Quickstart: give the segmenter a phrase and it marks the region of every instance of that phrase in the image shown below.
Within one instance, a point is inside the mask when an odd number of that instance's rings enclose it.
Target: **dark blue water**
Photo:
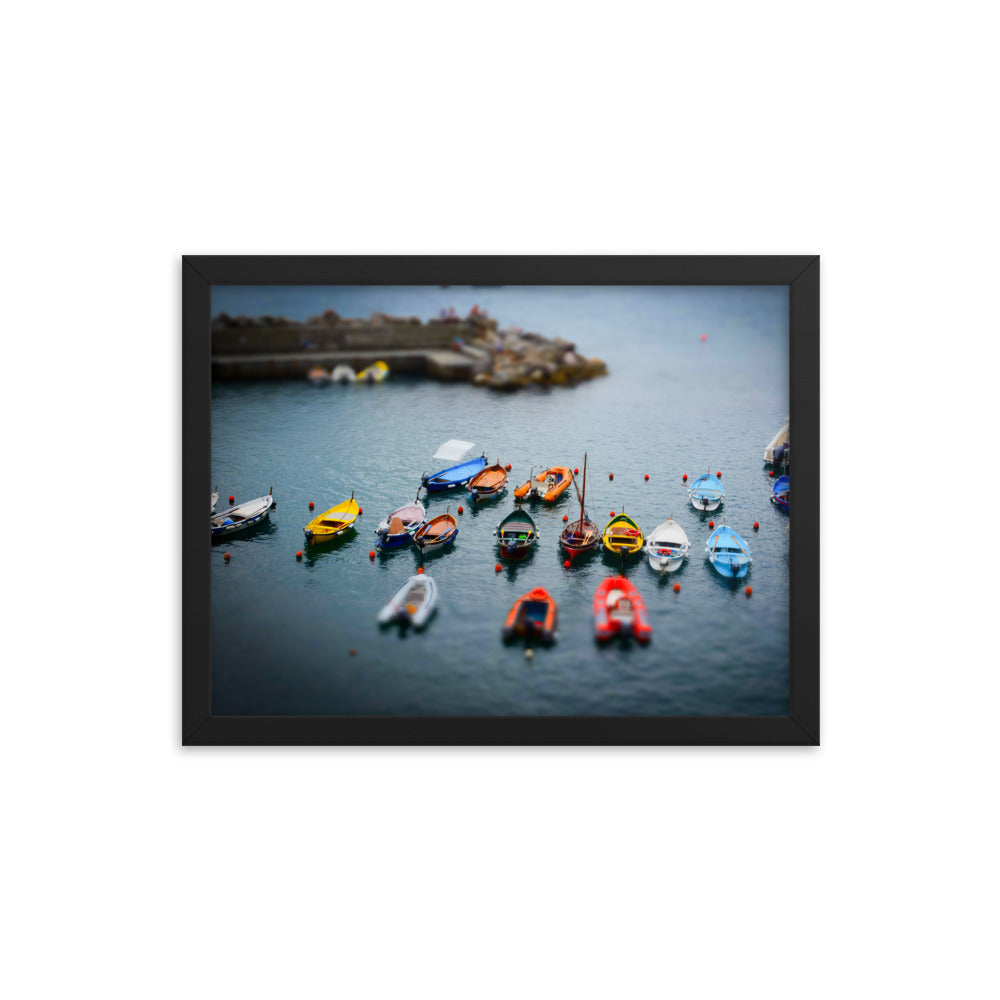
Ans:
[[[788,415],[788,301],[786,288],[447,288],[256,288],[215,290],[212,311],[305,319],[329,307],[348,317],[380,311],[428,317],[451,305],[463,315],[475,302],[501,322],[576,342],[581,353],[606,360],[610,375],[573,388],[531,389],[505,396],[465,384],[451,385],[394,377],[383,385],[315,388],[304,380],[213,384],[212,478],[223,498],[249,499],[273,489],[278,506],[264,526],[213,547],[211,557],[213,711],[217,714],[688,715],[787,714],[788,706],[789,516],[773,507],[762,450]],[[623,508],[647,532],[673,514],[693,543],[684,568],[662,578],[636,557],[625,570],[646,601],[654,631],[650,645],[594,643],[591,604],[597,584],[621,565],[597,553],[565,570],[558,541],[563,515],[578,517],[579,505],[571,488],[555,506],[528,505],[542,537],[532,556],[499,572],[493,528],[513,507],[512,493],[473,509],[466,494],[424,500],[430,515],[465,507],[455,549],[424,558],[440,592],[437,612],[424,633],[378,628],[377,611],[421,562],[415,548],[370,560],[375,525],[384,515],[416,497],[422,473],[437,471],[430,455],[451,436],[473,441],[493,460],[512,464],[510,484],[522,483],[534,465],[588,466],[587,508],[599,527]],[[526,660],[523,645],[504,646],[500,629],[515,598],[540,585],[559,602],[558,641]],[[709,520],[727,523],[748,540],[754,560],[749,576],[738,583],[721,578],[704,557]],[[363,509],[356,534],[334,547],[310,553],[301,530],[310,518],[353,493]],[[726,503],[712,515],[693,511],[683,481],[709,469],[722,471]]]

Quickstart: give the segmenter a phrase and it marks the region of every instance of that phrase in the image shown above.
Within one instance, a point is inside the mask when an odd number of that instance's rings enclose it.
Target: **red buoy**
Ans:
[[[464,509],[462,505],[458,505],[458,514],[461,515],[464,513]]]
[[[611,511],[609,516],[613,518],[614,517],[616,516],[614,510]]]
[[[370,560],[374,560],[376,556],[376,554],[374,550],[370,550],[369,555]]]
[[[568,515],[565,515],[564,513],[562,520],[564,521],[562,522],[567,522],[568,520]]]
[[[349,654],[353,656],[357,654],[357,650],[353,648],[349,650]]]
[[[230,558],[230,554],[228,551],[224,553],[224,560],[225,562],[229,562]]]
[[[420,575],[425,573],[424,568],[425,567],[421,566],[417,568],[417,574]]]
[[[753,529],[755,531],[759,530],[759,524],[758,522],[754,522]]]
[[[647,482],[649,480],[649,476],[647,473],[644,477]]]
[[[707,339],[707,334],[702,333],[700,338],[702,341],[706,341]]]
[[[679,593],[681,588],[680,584],[679,583],[675,583],[673,588],[675,593]]]
[[[687,476],[686,472],[682,477],[682,481],[686,482],[688,477]]]
[[[721,471],[717,471],[716,476],[717,474],[717,478],[721,478]]]
[[[747,585],[745,592],[746,596],[749,597],[752,595],[752,587],[748,586]]]
[[[574,475],[578,475],[579,474],[579,470],[578,468],[574,468]]]
[[[709,529],[714,529],[714,521],[710,520],[707,525],[711,528]]]
[[[495,572],[499,573],[500,571],[501,573],[502,568],[501,564],[497,563],[495,567]]]
[[[231,505],[234,504],[235,500],[234,496],[230,494],[229,498],[229,502]]]
[[[615,474],[611,473],[609,475],[609,480],[613,480],[614,479],[614,475]]]
[[[363,511],[361,507],[359,505],[358,516],[361,516],[363,513]]]
[[[571,565],[570,561],[566,560],[563,565],[565,569],[569,569]]]
[[[297,560],[301,560],[303,556],[303,554],[302,550],[298,550],[296,553],[296,558]]]
[[[507,471],[510,471],[512,467],[510,463],[507,463],[506,468]]]

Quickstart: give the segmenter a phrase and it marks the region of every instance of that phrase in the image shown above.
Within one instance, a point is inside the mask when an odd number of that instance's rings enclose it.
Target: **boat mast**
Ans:
[[[582,531],[582,523],[585,516],[584,507],[585,501],[586,479],[587,453],[585,453],[585,460],[583,481],[583,491],[581,495],[581,514],[580,512],[581,529]]]

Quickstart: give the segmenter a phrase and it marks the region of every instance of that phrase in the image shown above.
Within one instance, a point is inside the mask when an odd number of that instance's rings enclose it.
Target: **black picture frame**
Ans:
[[[187,746],[226,745],[440,746],[715,745],[820,745],[819,607],[819,256],[189,256],[182,257],[182,743]],[[538,717],[412,717],[212,716],[209,605],[210,538],[204,524],[204,491],[210,477],[211,377],[211,292],[214,285],[282,285],[498,285],[787,285],[789,289],[790,422],[795,434],[796,530],[790,534],[790,710],[788,716]]]

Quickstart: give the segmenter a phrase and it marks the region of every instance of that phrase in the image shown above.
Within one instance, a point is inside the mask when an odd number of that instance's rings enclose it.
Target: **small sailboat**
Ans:
[[[413,535],[413,541],[422,554],[454,543],[458,533],[457,519],[447,512],[423,523]]]
[[[715,529],[709,537],[706,547],[708,557],[715,568],[722,576],[729,578],[741,578],[746,576],[750,566],[751,558],[747,543],[730,527],[723,525]]]
[[[426,518],[426,511],[422,503],[415,502],[394,511],[381,521],[375,530],[378,548],[387,549],[398,548],[409,544],[414,534]]]
[[[356,382],[356,374],[351,366],[344,364],[339,364],[332,369],[331,380],[336,383],[351,384]]]
[[[516,637],[524,637],[538,640],[545,644],[549,644],[554,640],[557,615],[557,604],[545,588],[535,588],[518,599],[510,610],[502,630],[504,640],[509,641]]]
[[[585,453],[583,480],[583,492],[578,491],[580,502],[580,515],[578,519],[568,525],[561,533],[559,541],[561,546],[571,559],[578,555],[592,551],[600,544],[601,534],[598,525],[587,516],[585,509],[586,476],[587,468],[587,454]]]
[[[483,469],[471,478],[468,483],[468,488],[473,502],[494,498],[502,492],[507,482],[507,473],[503,466],[498,463]]]
[[[637,553],[642,549],[644,541],[643,533],[634,520],[622,512],[611,519],[605,527],[602,534],[602,540],[605,548],[608,552],[619,554],[624,557]]]
[[[518,507],[500,522],[493,533],[497,537],[501,556],[511,560],[523,559],[539,539],[535,523],[528,513]]]
[[[433,578],[424,574],[413,574],[380,611],[377,619],[380,624],[385,625],[392,622],[407,623],[419,629],[427,623],[434,609],[437,599],[437,587]]]
[[[351,498],[333,507],[315,518],[305,526],[304,533],[308,544],[316,544],[330,541],[354,529],[356,519],[360,512],[360,507],[353,497],[353,491]]]
[[[563,494],[573,480],[572,470],[567,467],[561,467],[555,466],[544,470],[516,488],[513,494],[519,499],[541,499],[547,502],[553,502]]]
[[[332,380],[332,375],[320,366],[314,366],[309,371],[307,375],[308,380],[314,385],[319,387],[329,385]]]
[[[724,497],[724,490],[720,479],[709,472],[696,477],[688,491],[691,502],[695,509],[705,511],[714,511],[720,506]]]
[[[253,499],[231,507],[210,517],[211,537],[215,539],[251,527],[264,519],[275,504],[273,497],[269,491],[268,495]]]
[[[790,492],[789,487],[790,481],[788,475],[783,475],[776,480],[772,489],[772,502],[781,509],[787,512],[789,511]]]
[[[218,486],[216,486],[214,490],[211,494],[211,502],[210,513],[214,513],[219,497]]]
[[[356,378],[358,382],[362,382],[375,383],[385,381],[389,375],[389,366],[383,361],[377,361],[358,372]]]
[[[690,548],[690,542],[682,527],[672,517],[657,526],[647,537],[645,548],[650,567],[662,573],[675,571],[680,567]]]
[[[623,576],[608,577],[600,583],[595,593],[593,603],[596,635],[599,640],[606,640],[616,636],[632,636],[643,643],[650,640],[652,631],[645,603],[637,589]]]

